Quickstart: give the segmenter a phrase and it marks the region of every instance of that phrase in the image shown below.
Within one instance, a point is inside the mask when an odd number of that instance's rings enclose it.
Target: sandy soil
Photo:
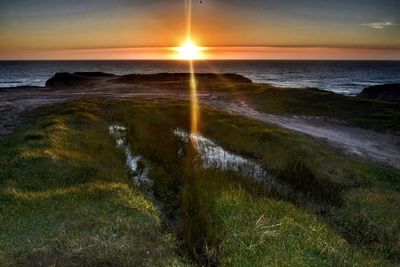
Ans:
[[[351,155],[372,160],[395,167],[400,169],[400,137],[394,135],[346,126],[333,121],[316,117],[280,116],[262,113],[256,110],[243,101],[236,100],[226,93],[211,91],[198,95],[202,104],[238,115],[276,125],[280,127],[305,134],[321,140],[325,140],[328,144],[336,147]],[[95,97],[118,98],[136,97],[140,98],[163,99],[168,98],[189,100],[187,91],[180,88],[164,90],[154,84],[150,86],[143,84],[127,85],[117,84],[103,84],[99,86],[94,86],[89,89],[80,87],[63,89],[40,88],[0,89],[0,137],[12,132],[19,123],[22,112],[42,105],[61,102],[69,100]]]

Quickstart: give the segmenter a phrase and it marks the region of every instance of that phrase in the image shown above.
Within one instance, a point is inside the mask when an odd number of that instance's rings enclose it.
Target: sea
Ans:
[[[309,87],[327,90],[346,95],[356,95],[364,88],[369,86],[388,83],[400,83],[400,61],[297,61],[265,60],[249,61],[245,60],[235,61],[213,61],[195,61],[195,69],[196,73],[235,73],[240,74],[258,83],[265,83],[280,87],[305,88]],[[120,74],[142,73],[146,74],[157,73],[180,73],[189,71],[188,61],[123,61],[0,61],[0,88],[26,86],[44,86],[46,81],[57,72],[97,71]]]

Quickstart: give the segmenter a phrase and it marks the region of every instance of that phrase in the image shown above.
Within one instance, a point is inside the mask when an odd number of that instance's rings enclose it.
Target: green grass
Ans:
[[[233,81],[223,75],[218,75],[214,78],[208,79],[200,75],[198,77],[198,93],[213,94],[220,92],[228,93],[229,97],[235,100],[244,100],[253,107],[262,112],[281,115],[293,115],[323,117],[331,119],[344,124],[368,129],[372,129],[384,132],[388,131],[400,134],[400,105],[396,103],[365,99],[333,93],[334,92],[308,88],[303,89],[293,88],[279,88],[267,84],[249,83],[237,81]],[[147,87],[159,90],[181,90],[186,92],[189,90],[187,80],[174,79],[174,81],[168,80],[164,81],[150,75],[147,82],[141,80]]]
[[[396,207],[400,207],[398,170],[346,156],[318,141],[277,127],[209,109],[201,109],[201,132],[226,149],[255,160],[286,183],[296,194],[289,194],[281,188],[268,188],[235,172],[201,168],[198,156],[191,146],[174,135],[173,130],[177,128],[189,129],[189,108],[186,102],[170,101],[108,100],[94,99],[44,107],[31,112],[25,122],[16,133],[0,141],[0,225],[0,265],[11,266],[27,265],[116,266],[150,266],[181,265],[190,259],[193,264],[231,266],[387,266],[399,264],[400,216]],[[128,129],[127,139],[133,151],[141,155],[150,167],[150,174],[154,181],[154,193],[161,210],[141,191],[133,187],[124,163],[123,151],[119,150],[108,133],[108,124],[124,124]]]
[[[303,90],[293,89],[281,89],[265,87],[256,92],[246,92],[250,99],[254,101],[259,110],[269,113],[282,114],[290,114],[312,116],[321,116],[336,119],[355,126],[374,129],[382,131],[391,130],[398,132],[400,129],[400,105],[396,104],[377,101],[354,98],[328,92],[310,89]]]
[[[38,109],[13,136],[1,141],[0,172],[0,266],[119,266],[163,266],[179,262],[175,254],[175,238],[162,230],[160,216],[154,204],[136,189],[132,187],[130,179],[124,166],[124,156],[115,146],[113,141],[108,134],[107,124],[96,116],[97,110],[95,105],[85,102]]]
[[[371,250],[376,252],[396,262],[399,261],[400,250],[398,233],[400,232],[400,209],[399,211],[400,196],[398,193],[376,190],[378,189],[357,189],[349,191],[344,195],[346,206],[341,209],[333,210],[332,214],[332,218],[343,231],[346,235],[347,239],[354,243],[364,244]]]
[[[223,191],[217,200],[216,206],[217,214],[225,230],[224,236],[221,246],[221,265],[228,266],[377,266],[383,264],[379,258],[368,256],[360,250],[352,248],[341,238],[337,235],[333,229],[308,212],[285,202],[262,198],[256,199],[243,190],[237,189]]]
[[[259,111],[271,114],[288,115],[298,115],[323,117],[336,119],[343,123],[363,128],[385,131],[389,130],[395,132],[399,133],[400,129],[400,105],[396,103],[392,103],[375,100],[370,100],[336,94],[332,92],[315,89],[277,88],[269,85],[259,84],[233,84],[229,85],[224,83],[215,85],[206,85],[200,86],[200,91],[210,87],[217,88],[222,91],[226,91],[231,93],[239,99],[242,99],[254,106]]]

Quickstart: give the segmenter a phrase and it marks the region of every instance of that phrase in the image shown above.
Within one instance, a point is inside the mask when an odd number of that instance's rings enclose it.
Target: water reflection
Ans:
[[[117,147],[125,151],[125,156],[126,164],[130,171],[134,184],[151,195],[153,195],[152,187],[154,182],[149,178],[149,168],[144,162],[141,156],[133,154],[129,145],[126,138],[127,132],[127,128],[123,126],[119,125],[109,125],[109,131],[110,135],[114,137]]]
[[[202,168],[217,168],[223,170],[230,170],[234,171],[239,172],[244,175],[258,180],[265,180],[267,173],[260,165],[252,161],[241,156],[228,151],[223,148],[215,143],[211,140],[197,133],[192,133],[190,134],[184,130],[180,129],[175,129],[174,134],[186,142],[191,141],[199,154],[202,160]]]

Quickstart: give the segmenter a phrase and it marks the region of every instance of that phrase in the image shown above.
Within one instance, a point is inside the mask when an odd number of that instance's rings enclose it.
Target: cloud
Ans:
[[[380,21],[382,22],[377,22],[367,23],[361,24],[364,26],[366,26],[372,29],[383,29],[387,27],[394,26],[398,25],[398,24],[392,21]]]

